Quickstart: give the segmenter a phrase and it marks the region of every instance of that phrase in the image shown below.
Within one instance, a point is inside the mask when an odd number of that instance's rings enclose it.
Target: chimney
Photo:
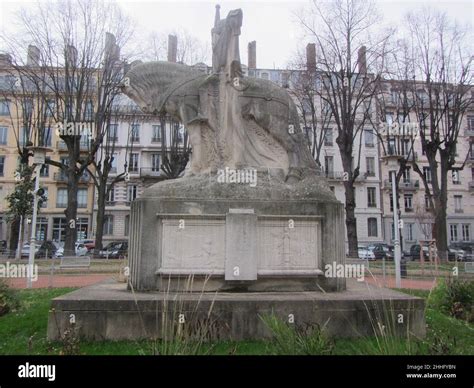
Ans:
[[[7,67],[12,65],[12,59],[10,55],[11,54],[0,54],[0,66],[4,66]]]
[[[73,68],[77,66],[77,49],[72,45],[67,45],[66,50],[66,61],[69,67],[73,67]]]
[[[39,48],[33,45],[29,45],[28,47],[27,58],[27,66],[39,66],[40,62],[40,52]]]
[[[248,69],[256,69],[256,41],[253,41],[248,44]]]
[[[316,69],[316,52],[315,43],[308,43],[306,47],[306,66],[308,71],[315,71]]]
[[[367,73],[366,51],[366,47],[362,45],[358,51],[358,67],[359,73],[363,74]]]
[[[168,35],[168,61],[171,62],[176,63],[177,61],[177,36],[175,35]]]

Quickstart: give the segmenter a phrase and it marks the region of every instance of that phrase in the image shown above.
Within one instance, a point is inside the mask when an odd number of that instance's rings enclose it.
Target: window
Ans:
[[[82,189],[78,189],[77,194],[77,204],[78,208],[87,208],[87,201],[88,189],[84,188],[80,188]]]
[[[450,238],[451,242],[457,242],[458,240],[458,233],[457,224],[450,224]]]
[[[396,148],[395,139],[391,138],[392,139],[388,139],[388,145],[387,149],[388,155],[396,155]]]
[[[44,195],[43,196],[44,200],[40,200],[40,207],[43,208],[47,208],[48,192],[48,188],[44,187],[43,186],[44,191]]]
[[[335,193],[335,186],[331,186],[329,187],[332,192]]]
[[[48,222],[47,218],[43,217],[39,217],[37,218],[36,227],[36,240],[39,241],[45,241],[47,237],[47,232]]]
[[[94,110],[93,102],[89,100],[90,101],[87,101],[85,109],[85,113],[84,118],[85,116],[85,121],[91,121],[93,120]]]
[[[432,181],[432,179],[430,167],[423,167],[423,174],[427,183],[431,183]]]
[[[0,144],[5,145],[7,144],[7,139],[8,127],[2,126],[0,128]]]
[[[333,144],[333,132],[331,128],[326,128],[324,132],[324,145],[327,146],[332,146]]]
[[[269,74],[265,72],[262,72],[261,74],[261,78],[264,79],[268,80],[269,78]]]
[[[375,218],[368,218],[368,237],[378,237],[378,230],[377,219]]]
[[[466,242],[469,242],[470,240],[470,224],[463,224],[462,227],[462,240]]]
[[[52,133],[51,128],[44,128],[44,130],[42,134],[42,138],[41,140],[42,144],[41,145],[43,146],[50,147],[52,143]]]
[[[389,194],[390,211],[393,212],[394,208],[393,203],[393,198],[392,194]]]
[[[51,100],[48,100],[46,103],[45,112],[45,116],[48,117],[53,117],[56,110],[56,105],[55,101]]]
[[[128,185],[127,190],[127,201],[130,202],[136,199],[137,195],[137,185]]]
[[[392,241],[395,240],[395,232],[394,223],[391,223],[391,239]]]
[[[104,217],[103,230],[103,234],[106,235],[112,235],[113,233],[113,216],[111,215],[105,215]]]
[[[408,167],[404,169],[402,174],[403,178],[403,182],[405,183],[409,183],[410,181],[410,170],[412,170]]]
[[[0,156],[0,176],[4,176],[5,162],[5,156]]]
[[[131,141],[134,142],[139,142],[140,140],[140,124],[132,124],[131,127]]]
[[[65,239],[65,233],[67,225],[67,221],[65,217],[60,217],[62,218],[53,218],[53,233],[52,237],[53,241],[64,241]]]
[[[129,235],[129,231],[130,217],[129,215],[126,215],[124,219],[124,235],[127,236]]]
[[[325,156],[325,171],[326,177],[333,177],[334,175],[334,157],[332,156]]]
[[[468,128],[470,131],[474,131],[474,116],[467,116],[467,122]]]
[[[458,185],[461,184],[460,175],[460,170],[458,169],[453,169],[452,172],[452,182],[454,185]]]
[[[59,208],[63,208],[67,207],[68,194],[66,188],[58,188],[57,190],[56,207]]]
[[[368,207],[377,207],[376,194],[376,188],[372,187],[368,187],[367,190],[367,199]]]
[[[462,195],[455,195],[454,198],[454,202],[455,212],[457,213],[461,213],[463,212],[462,203]]]
[[[405,212],[409,212],[413,211],[413,195],[411,194],[405,194],[404,197]]]
[[[161,140],[161,126],[160,124],[158,125],[152,125],[152,142],[160,142]]]
[[[399,96],[399,92],[396,90],[391,90],[391,102],[394,104],[398,104]]]
[[[425,195],[425,209],[427,210],[431,210],[431,206],[428,195]]]
[[[401,155],[408,156],[411,152],[412,154],[412,149],[411,140],[409,139],[402,139],[401,142]]]
[[[404,227],[406,240],[409,241],[414,241],[413,228],[414,224],[412,223],[405,223]]]
[[[76,224],[77,240],[83,240],[87,238],[88,230],[88,219],[86,218],[78,218]]]
[[[5,100],[1,100],[3,101],[0,101],[0,115],[5,116],[5,115],[9,115],[10,110],[9,109],[9,101]]]
[[[472,143],[470,143],[469,159],[470,158],[472,160],[474,160],[474,142]]]
[[[106,205],[113,205],[115,202],[115,189],[113,186],[106,197]]]
[[[160,170],[160,154],[156,154],[158,153],[150,155],[152,156],[152,171],[155,172],[159,172]]]
[[[386,112],[385,119],[386,117],[386,123],[390,125],[393,124],[394,120],[394,116],[393,112]]]
[[[118,140],[118,124],[109,124],[107,130],[107,140],[108,142],[112,142]]]
[[[371,129],[365,129],[364,134],[365,142],[365,146],[368,147],[374,147],[374,131]]]
[[[40,175],[40,177],[49,177],[49,164],[45,163],[41,166]],[[45,157],[45,160],[50,160],[50,157]]]
[[[375,158],[373,157],[367,157],[366,160],[366,168],[367,176],[375,176]]]
[[[129,172],[138,172],[138,160],[139,154],[137,153],[131,153],[130,155],[129,162],[130,160],[129,166],[128,168]]]

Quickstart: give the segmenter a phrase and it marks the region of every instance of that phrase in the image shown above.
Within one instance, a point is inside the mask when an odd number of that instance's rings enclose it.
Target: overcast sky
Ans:
[[[243,9],[243,26],[240,40],[241,56],[242,63],[247,64],[247,42],[257,40],[257,66],[261,68],[284,68],[301,39],[301,34],[295,21],[294,12],[308,4],[308,1],[291,1],[275,0],[253,1],[226,1],[212,2],[196,0],[177,1],[137,0],[117,0],[123,9],[132,19],[135,24],[138,35],[143,39],[151,32],[168,33],[175,29],[186,29],[193,35],[203,42],[210,42],[210,32],[213,22],[216,3],[221,4],[221,17],[225,17],[230,10],[238,8]],[[431,7],[445,11],[450,16],[462,22],[472,23],[474,19],[474,0],[435,1],[385,0],[376,0],[379,9],[383,16],[384,23],[400,24],[406,12],[427,4]],[[12,14],[22,6],[27,6],[32,2],[25,0],[0,0],[0,18],[2,26],[8,26],[12,18]]]

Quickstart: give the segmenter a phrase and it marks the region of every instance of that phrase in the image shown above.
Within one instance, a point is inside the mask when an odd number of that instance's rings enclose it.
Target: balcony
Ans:
[[[342,171],[322,171],[323,175],[329,180],[334,181],[347,181],[349,178],[349,174]],[[356,182],[361,182],[366,181],[368,177],[375,177],[375,173],[359,173],[359,176],[356,178]]]
[[[162,172],[159,168],[149,167],[143,167],[141,168],[140,169],[140,177],[149,178],[158,178],[163,176]]]
[[[406,180],[408,181],[401,180],[399,183],[399,189],[407,191],[414,190],[418,190],[420,186],[419,185],[419,180]],[[392,186],[391,181],[392,180],[385,179],[383,183],[383,188],[386,189],[390,190]]]
[[[58,140],[56,146],[59,151],[67,151],[67,146],[65,142],[61,140]],[[88,142],[82,142],[82,141],[79,143],[80,147],[80,151],[89,151],[90,147]]]
[[[57,172],[55,173],[54,174],[54,180],[58,181],[59,182],[67,182],[68,180],[67,175],[61,172]],[[81,176],[79,180],[79,183],[89,183],[90,179],[90,176],[87,174],[85,174]]]

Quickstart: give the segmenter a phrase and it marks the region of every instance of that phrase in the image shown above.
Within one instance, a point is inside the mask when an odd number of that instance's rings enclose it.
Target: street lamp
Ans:
[[[32,276],[33,272],[35,255],[36,251],[36,228],[37,218],[38,198],[42,195],[40,189],[39,185],[40,175],[40,171],[42,166],[45,162],[47,152],[52,150],[48,148],[42,147],[26,147],[33,152],[33,164],[35,167],[35,187],[34,192],[33,213],[31,223],[31,233],[30,240],[29,259],[28,264],[29,268],[27,280],[27,288],[32,288]]]
[[[398,171],[400,163],[400,159],[403,159],[403,157],[398,155],[387,155],[382,157],[388,167],[389,173],[391,176],[392,196],[393,206],[394,237],[394,258],[395,262],[396,282],[396,288],[401,288],[401,248],[400,244],[399,223],[399,218],[397,206],[396,176],[396,172]]]

